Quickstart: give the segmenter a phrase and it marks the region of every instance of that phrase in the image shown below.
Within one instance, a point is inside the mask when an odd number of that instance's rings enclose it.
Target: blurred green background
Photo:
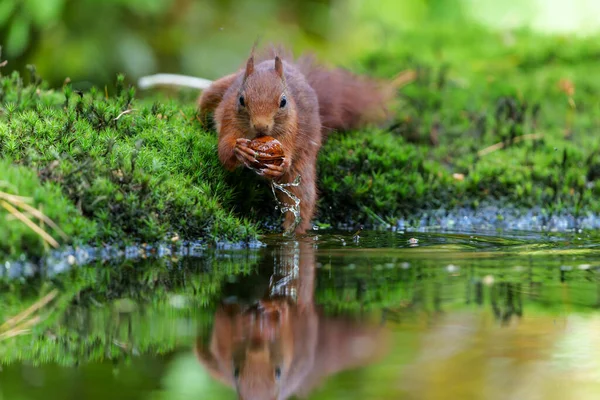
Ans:
[[[405,30],[426,29],[427,23],[448,23],[463,19],[497,28],[515,28],[524,27],[552,33],[594,33],[599,25],[600,2],[593,0],[508,0],[501,3],[494,0],[231,0],[0,0],[0,43],[3,47],[2,59],[10,61],[4,71],[16,69],[24,72],[26,64],[34,64],[44,79],[58,87],[68,76],[76,88],[83,89],[113,81],[116,74],[123,71],[132,81],[143,75],[160,72],[180,73],[214,79],[238,67],[257,38],[263,43],[280,42],[290,46],[296,53],[310,49],[328,62],[345,66],[367,51],[384,47],[389,40],[396,39]]]

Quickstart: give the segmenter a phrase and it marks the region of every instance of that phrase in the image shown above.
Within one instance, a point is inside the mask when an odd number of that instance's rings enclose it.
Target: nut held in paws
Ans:
[[[280,142],[275,138],[268,136],[263,136],[256,138],[250,142],[249,147],[253,150],[261,154],[256,157],[260,164],[259,168],[263,168],[266,164],[276,165],[278,166],[282,164],[284,157],[283,148]]]

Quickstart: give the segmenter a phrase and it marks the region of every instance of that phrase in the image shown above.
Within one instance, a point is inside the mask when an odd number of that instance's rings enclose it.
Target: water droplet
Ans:
[[[293,231],[299,224],[301,220],[300,215],[299,205],[302,200],[286,189],[286,187],[295,186],[293,187],[299,186],[300,180],[300,174],[292,183],[280,184],[273,181],[271,182],[271,186],[273,194],[277,203],[282,214],[284,214],[290,210],[294,216],[294,224],[290,227],[286,233]],[[287,195],[291,199],[293,203],[292,205],[285,204],[278,199],[275,191],[276,189]]]

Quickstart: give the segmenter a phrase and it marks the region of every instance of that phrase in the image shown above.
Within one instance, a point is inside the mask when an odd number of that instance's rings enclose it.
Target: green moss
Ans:
[[[440,193],[451,184],[448,174],[435,174],[440,171],[439,166],[426,161],[424,150],[406,143],[403,139],[382,131],[372,131],[334,136],[327,142],[319,160],[321,200],[321,218],[332,223],[362,220],[374,218],[391,222],[403,212],[413,212],[422,208],[438,207],[443,198]]]
[[[540,207],[546,212],[600,212],[597,192],[600,185],[600,145],[596,137],[600,122],[599,82],[595,77],[594,55],[600,51],[596,40],[539,36],[522,31],[503,36],[473,26],[457,28],[443,24],[413,31],[404,31],[374,53],[366,54],[353,69],[378,76],[391,76],[408,67],[417,70],[417,79],[399,91],[394,117],[387,127],[330,135],[319,157],[320,203],[316,223],[334,227],[349,223],[384,224],[431,208],[474,207],[491,202],[523,208]],[[50,182],[96,231],[64,226],[77,239],[110,242],[124,239],[154,241],[175,231],[184,237],[212,240],[249,240],[262,228],[278,227],[280,221],[268,185],[246,169],[227,174],[217,160],[215,133],[204,129],[196,117],[195,105],[187,90],[184,101],[153,94],[148,99],[136,99],[134,90],[126,88],[123,76],[118,77],[115,87],[75,94],[68,85],[57,91],[47,90],[33,69],[28,85],[17,74],[0,79],[0,157],[35,172],[43,184]],[[11,244],[10,253],[24,250],[24,246]]]
[[[343,135],[332,135],[321,156],[319,165],[322,185],[321,215],[325,222],[336,223],[345,218],[354,222],[381,222],[435,207],[475,206],[490,201],[522,208],[539,207],[549,212],[600,212],[600,203],[597,199],[599,142],[596,134],[600,123],[600,103],[596,95],[600,90],[600,81],[594,78],[594,55],[599,50],[597,40],[557,37],[542,37],[526,32],[495,34],[472,25],[457,30],[442,25],[399,33],[377,52],[365,56],[357,69],[380,76],[391,76],[404,69],[417,70],[417,79],[400,91],[394,120],[385,131],[364,131]],[[498,144],[503,146],[485,154],[484,150]],[[568,94],[568,86],[575,88],[572,96]],[[528,135],[529,139],[519,140],[521,135]]]
[[[75,207],[62,193],[59,186],[51,183],[41,184],[35,172],[27,168],[14,166],[6,160],[0,160],[0,191],[7,194],[18,195],[27,198],[27,204],[40,210],[64,230],[67,235],[71,237],[75,236],[80,239],[94,237],[96,233],[96,227],[93,222],[82,217]],[[17,219],[4,207],[0,207],[0,254],[15,254],[25,249],[32,254],[41,254],[44,250],[44,243],[38,234]]]
[[[17,74],[2,79],[4,103],[0,109],[0,157],[30,169],[29,179],[38,174],[43,182],[51,182],[60,187],[63,193],[63,213],[65,217],[76,207],[81,217],[98,227],[94,235],[78,226],[66,227],[75,237],[88,240],[111,242],[126,240],[154,241],[163,239],[171,231],[185,237],[236,241],[253,239],[256,234],[255,227],[244,219],[232,215],[230,211],[233,194],[232,189],[224,184],[225,172],[216,158],[216,137],[202,129],[197,120],[194,106],[169,102],[138,102],[133,98],[134,90],[123,90],[123,78],[119,77],[115,95],[109,98],[93,90],[85,94],[74,94],[67,85],[63,94],[39,89],[34,85],[23,86]],[[11,253],[25,250],[36,255],[38,250],[13,244]],[[57,205],[55,215],[62,214]],[[72,224],[62,217],[66,225]],[[15,184],[14,178],[7,183]],[[5,229],[2,223],[0,232]]]

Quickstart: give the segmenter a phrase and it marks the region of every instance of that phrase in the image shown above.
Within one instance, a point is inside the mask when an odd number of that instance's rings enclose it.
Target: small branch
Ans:
[[[506,143],[500,142],[493,145],[478,151],[478,156],[481,157],[493,152],[504,148]],[[512,143],[518,143],[527,140],[537,140],[543,138],[543,134],[537,133],[539,134],[528,134],[516,137],[513,139]]]
[[[141,89],[146,89],[158,86],[179,86],[203,90],[208,88],[212,83],[212,81],[207,79],[175,74],[157,74],[149,76],[141,77],[138,81],[138,87]]]

